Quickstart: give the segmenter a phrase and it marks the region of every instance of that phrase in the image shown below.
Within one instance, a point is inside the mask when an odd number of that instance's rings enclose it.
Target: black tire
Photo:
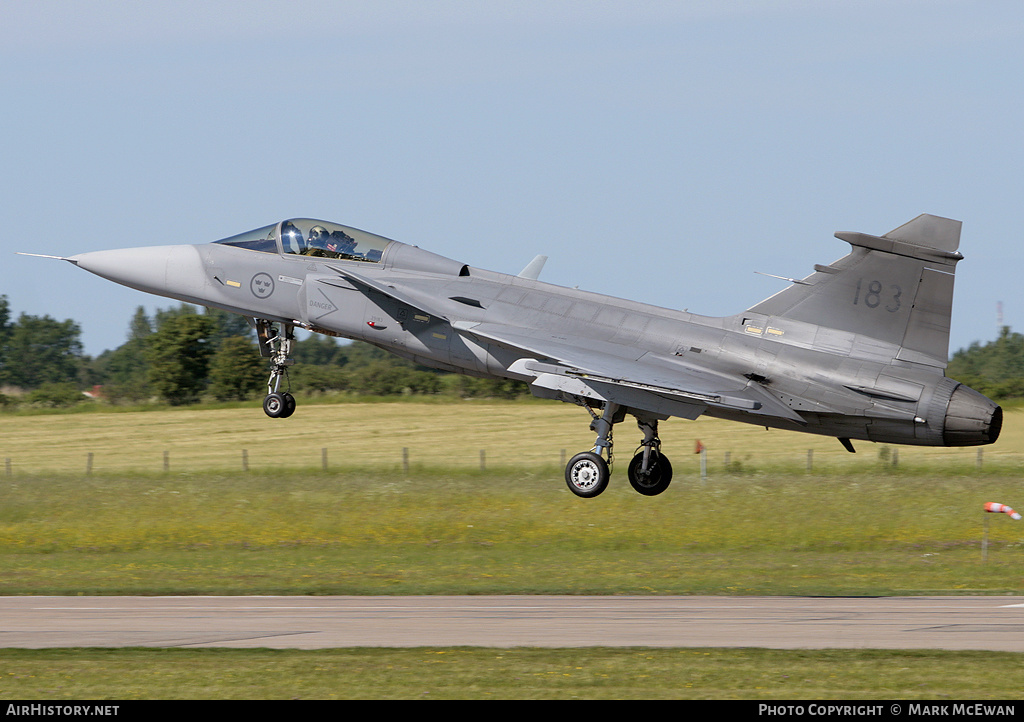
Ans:
[[[610,476],[610,471],[606,462],[600,455],[592,452],[582,452],[571,458],[564,473],[567,485],[572,492],[581,498],[592,498],[598,496],[607,488]]]
[[[673,471],[670,463],[667,457],[657,452],[652,452],[652,462],[646,474],[639,473],[643,462],[643,452],[641,451],[630,462],[627,473],[630,484],[638,493],[647,496],[654,496],[660,494],[666,490],[671,482]]]
[[[272,418],[282,418],[286,413],[287,404],[282,394],[275,392],[267,395],[264,400],[263,404],[263,408],[266,414]]]
[[[285,407],[284,411],[280,416],[280,418],[288,418],[294,413],[296,406],[296,400],[291,393],[285,392],[280,395],[283,397]]]

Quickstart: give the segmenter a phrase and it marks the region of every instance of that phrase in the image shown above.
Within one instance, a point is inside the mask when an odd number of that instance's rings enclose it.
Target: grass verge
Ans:
[[[1024,527],[1002,515],[984,514],[983,502],[1011,497],[1020,481],[1004,476],[926,478],[865,475],[817,476],[742,476],[675,483],[661,497],[642,497],[621,483],[594,500],[580,500],[567,490],[557,471],[492,470],[488,472],[433,469],[404,473],[374,470],[157,475],[32,476],[0,482],[0,594],[713,594],[806,595],[1021,594],[1024,588],[1019,561],[1024,545]]]
[[[451,648],[293,650],[67,649],[43,650],[0,650],[0,696],[9,699],[44,699],[53,704],[62,700],[227,699],[575,699],[916,700],[1001,700],[1024,686],[1024,669],[1017,655],[1006,653],[924,651],[828,650],[589,648],[568,650],[523,648],[489,649]]]

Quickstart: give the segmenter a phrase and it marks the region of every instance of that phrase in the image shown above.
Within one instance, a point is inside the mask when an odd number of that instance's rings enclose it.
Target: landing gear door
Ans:
[[[270,342],[276,335],[271,323],[263,319],[253,319],[255,323],[255,328],[257,333],[258,345],[261,357],[270,359],[273,355],[273,350]]]

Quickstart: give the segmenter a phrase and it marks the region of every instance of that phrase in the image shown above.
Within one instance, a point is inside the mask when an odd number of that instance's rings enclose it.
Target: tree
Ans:
[[[70,382],[61,382],[57,383],[45,383],[25,395],[24,400],[30,404],[40,406],[53,408],[71,406],[84,400],[84,396],[75,384]]]
[[[223,401],[245,399],[258,390],[266,383],[268,373],[254,342],[245,336],[228,336],[221,341],[210,363],[210,383],[209,390],[216,399]]]
[[[416,394],[435,394],[441,390],[440,376],[436,372],[418,370],[410,366],[406,366],[380,361],[363,366],[352,372],[351,388],[361,393],[382,396]]]
[[[144,343],[153,332],[153,324],[146,314],[143,306],[138,306],[130,322],[128,337],[128,343],[136,342],[140,343]]]
[[[508,379],[489,379],[466,376],[455,374],[447,383],[447,387],[454,393],[463,398],[470,398],[474,397],[485,398],[512,399],[530,395],[529,386],[524,382]]]
[[[1024,336],[1018,333],[1012,333],[1008,327],[1003,327],[998,338],[994,341],[983,345],[977,342],[971,344],[969,348],[960,350],[955,353],[947,367],[947,375],[996,400],[1024,396]]]
[[[82,349],[79,326],[71,320],[57,321],[49,316],[33,316],[22,313],[16,323],[4,329],[3,334],[6,338],[1,382],[28,389],[34,389],[45,383],[77,383],[79,371],[82,366]],[[9,313],[5,306],[3,314]]]
[[[350,388],[351,380],[349,374],[341,367],[329,364],[323,365],[316,365],[305,363],[299,363],[291,368],[289,372],[289,380],[293,391],[310,392],[344,391]]]
[[[298,364],[316,366],[336,365],[340,366],[345,365],[344,350],[337,342],[335,338],[316,333],[305,339],[294,341],[292,355]]]
[[[197,315],[196,307],[185,303],[180,303],[178,306],[165,309],[156,309],[152,327],[154,331],[158,331],[163,325],[171,320],[180,316],[188,316]]]
[[[213,319],[193,313],[166,314],[158,328],[149,338],[145,353],[149,366],[149,382],[156,393],[172,405],[178,405],[196,402],[206,386],[210,359],[215,350],[209,340],[216,327]]]
[[[8,300],[5,295],[0,295],[0,381],[4,380],[8,345],[11,332],[10,313]]]
[[[211,336],[211,341],[216,346],[223,340],[230,337],[254,338],[253,328],[245,316],[215,308],[207,307],[202,314],[215,322],[215,329]]]
[[[146,348],[153,333],[152,324],[143,307],[139,305],[131,321],[126,343],[112,351],[106,351],[94,360],[92,366],[104,388],[105,396],[114,402],[124,399],[136,402],[142,401],[152,396],[153,391],[149,384],[148,368],[149,364],[146,354]]]

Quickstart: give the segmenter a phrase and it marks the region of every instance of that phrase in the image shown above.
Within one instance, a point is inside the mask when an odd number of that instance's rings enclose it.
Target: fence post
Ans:
[[[403,468],[404,474],[408,475],[409,471],[409,451],[408,447],[403,447],[402,454],[402,458]]]
[[[808,449],[807,454],[806,468],[807,472],[812,472],[813,468],[813,449]]]
[[[249,470],[248,455],[247,449],[242,449],[242,469],[247,472]]]
[[[485,471],[486,465],[485,456],[486,458],[486,453],[484,449],[481,449],[479,453],[480,453],[480,470],[481,472]]]
[[[983,536],[981,549],[982,551],[982,561],[987,563],[988,551],[988,533],[989,529],[988,524],[988,516],[983,517]]]
[[[86,475],[91,475],[92,472],[93,460],[94,457],[93,452],[88,452],[86,470]]]
[[[165,473],[169,472],[169,451],[165,450],[163,453],[163,470]]]
[[[327,472],[328,469],[328,449],[323,446],[321,455],[322,459],[322,469]]]

